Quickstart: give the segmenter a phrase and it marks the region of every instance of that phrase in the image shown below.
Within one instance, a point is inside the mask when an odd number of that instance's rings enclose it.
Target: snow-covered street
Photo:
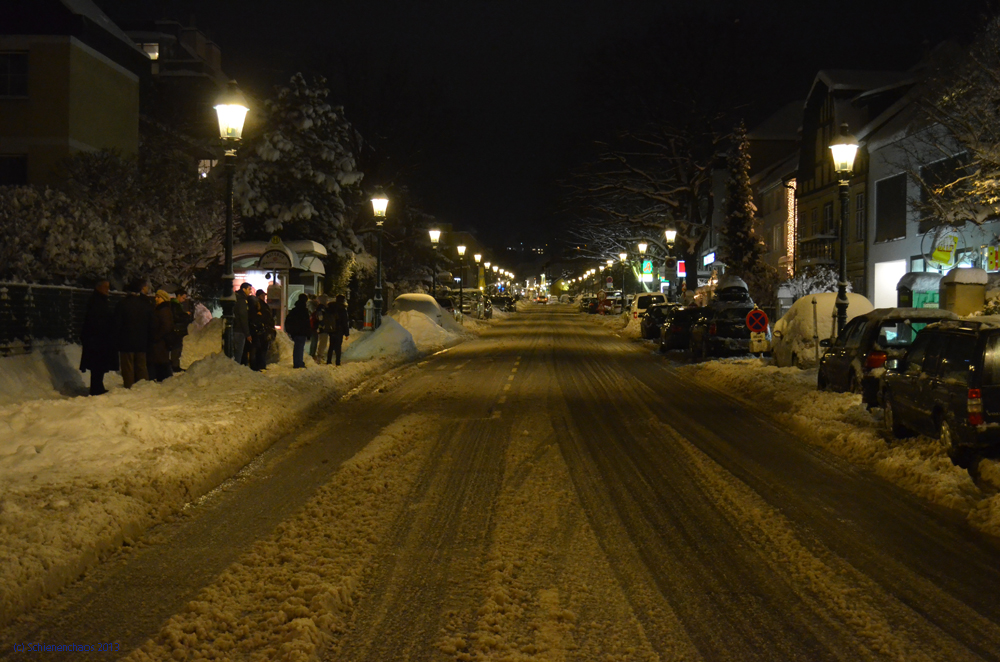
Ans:
[[[258,375],[214,355],[191,363],[219,345],[210,327],[187,348],[189,371],[162,384],[146,383],[99,398],[61,397],[28,362],[0,375],[23,380],[3,387],[0,448],[3,606],[6,620],[77,577],[103,553],[111,558],[59,597],[43,602],[3,631],[3,640],[61,643],[119,641],[126,659],[388,660],[393,659],[675,660],[996,659],[1000,644],[996,538],[1000,531],[998,464],[984,460],[975,482],[931,439],[889,443],[857,396],[815,392],[815,372],[775,368],[753,358],[690,364],[634,339],[634,325],[577,314],[569,306],[527,306],[519,313],[461,332],[433,327],[414,313],[347,347],[345,366],[293,370],[282,363]],[[71,354],[54,373],[74,384]],[[197,498],[245,465],[240,473],[203,498]]]

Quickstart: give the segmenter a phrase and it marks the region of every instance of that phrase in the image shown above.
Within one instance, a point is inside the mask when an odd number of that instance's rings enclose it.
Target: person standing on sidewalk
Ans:
[[[293,368],[305,368],[304,355],[305,345],[312,332],[310,321],[310,316],[307,306],[308,297],[304,293],[299,295],[293,308],[286,316],[285,325],[286,332],[292,339],[294,344],[293,353]]]
[[[174,322],[174,333],[172,345],[170,351],[172,372],[182,372],[180,361],[183,350],[184,337],[188,334],[188,326],[193,320],[193,314],[190,309],[187,292],[183,289],[179,289],[174,294],[171,303],[171,310]]]
[[[93,295],[89,301],[81,331],[81,339],[82,349],[80,370],[91,372],[89,394],[94,396],[106,393],[103,381],[105,373],[119,370],[118,355],[115,346],[114,319],[109,302],[110,282],[103,278],[96,283]]]
[[[143,292],[146,285],[140,282],[129,287],[129,292],[118,304],[115,310],[115,336],[120,362],[120,370],[125,388],[130,388],[136,381],[148,379],[147,362],[147,353],[149,346],[153,310]]]
[[[337,367],[341,364],[342,345],[344,338],[348,337],[350,328],[350,321],[346,305],[346,297],[343,295],[337,295],[336,300],[328,305],[327,318],[333,318],[333,323],[329,335],[330,346],[327,355],[327,364],[331,363],[331,359],[335,353]]]
[[[266,369],[267,359],[271,344],[276,334],[273,314],[267,302],[267,295],[263,289],[257,289],[256,296],[258,303],[257,322],[256,326],[260,329],[260,334],[256,345],[253,362],[250,367],[257,372]]]
[[[238,363],[243,363],[244,349],[248,338],[250,334],[249,323],[249,316],[248,299],[249,293],[252,289],[251,283],[244,282],[236,292],[235,295],[236,301],[234,309],[233,326],[233,343],[234,351],[233,358]]]
[[[171,359],[171,347],[173,343],[174,325],[174,320],[171,310],[171,299],[170,294],[162,290],[158,290],[155,295],[155,302],[156,306],[153,315],[153,325],[151,334],[150,351],[148,359],[152,376],[158,383],[172,376]]]

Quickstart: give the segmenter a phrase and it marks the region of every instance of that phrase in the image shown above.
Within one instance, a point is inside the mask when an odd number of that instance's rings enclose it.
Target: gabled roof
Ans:
[[[749,140],[790,140],[794,141],[799,139],[799,131],[801,130],[804,100],[797,100],[788,104],[748,131],[747,136]]]
[[[866,92],[870,91],[886,89],[913,82],[915,76],[910,72],[883,71],[831,70],[821,70],[816,76],[806,100],[807,105],[815,93],[817,86],[821,83],[831,90]]]

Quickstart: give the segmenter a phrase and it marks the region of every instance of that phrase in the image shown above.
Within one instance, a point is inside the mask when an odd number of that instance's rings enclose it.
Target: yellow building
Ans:
[[[14,3],[12,7],[0,8],[0,178],[0,184],[51,184],[58,178],[59,166],[64,159],[77,152],[113,149],[129,156],[138,151],[139,104],[139,74],[149,61],[138,47],[89,0],[53,0],[44,2]]]

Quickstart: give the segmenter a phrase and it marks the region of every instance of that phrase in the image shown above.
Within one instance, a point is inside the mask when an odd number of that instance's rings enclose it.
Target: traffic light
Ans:
[[[673,257],[667,257],[665,261],[665,266],[667,270],[672,270],[676,269],[677,265],[677,259]]]

